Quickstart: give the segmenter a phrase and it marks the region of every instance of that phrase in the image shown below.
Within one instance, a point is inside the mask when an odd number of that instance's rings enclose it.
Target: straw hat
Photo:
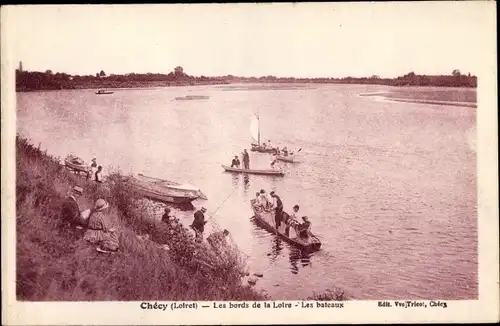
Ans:
[[[94,209],[96,211],[101,211],[109,207],[109,204],[103,199],[99,199],[95,202]]]
[[[204,207],[202,207],[201,210],[202,212],[206,212],[208,210]]]
[[[74,186],[73,191],[75,193],[81,195],[83,194],[83,188],[78,186]]]

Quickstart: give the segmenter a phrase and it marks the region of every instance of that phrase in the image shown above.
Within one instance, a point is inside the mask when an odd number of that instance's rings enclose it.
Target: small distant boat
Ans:
[[[198,189],[192,185],[184,184],[184,185],[174,182],[138,174],[139,175],[127,177],[127,180],[131,186],[145,197],[162,202],[176,204],[189,204],[193,201],[199,198],[204,199],[208,198]]]
[[[257,210],[255,206],[255,199],[251,199],[251,207],[254,213],[253,217],[256,224],[260,226],[269,232],[275,234],[287,242],[296,247],[302,250],[309,251],[315,251],[319,250],[321,246],[321,242],[318,237],[309,231],[309,238],[293,237],[287,236],[285,233],[285,226],[283,223],[277,231],[275,225],[275,217],[274,212],[269,212]],[[294,232],[292,228],[291,228],[290,232]]]
[[[69,154],[65,159],[64,161],[65,165],[71,169],[79,172],[83,172],[87,173],[90,169],[90,166],[82,159],[72,154]]]
[[[104,90],[100,90],[94,93],[98,95],[112,94],[115,92],[113,92]]]
[[[289,156],[275,155],[275,158],[278,160],[290,163],[296,163],[297,161],[294,156],[291,155]]]
[[[224,169],[225,171],[235,173],[250,174],[265,175],[280,176],[284,176],[285,174],[284,172],[275,170],[263,170],[245,169],[235,168],[223,165],[221,165]]]
[[[175,100],[197,100],[207,99],[211,98],[208,96],[192,95],[187,95],[189,96],[179,97],[175,97]]]
[[[277,149],[270,147],[263,146],[266,144],[261,144],[260,135],[260,117],[259,115],[254,113],[254,116],[251,121],[250,126],[250,130],[252,137],[257,143],[252,143],[251,145],[251,149],[249,150],[264,153],[275,153]]]

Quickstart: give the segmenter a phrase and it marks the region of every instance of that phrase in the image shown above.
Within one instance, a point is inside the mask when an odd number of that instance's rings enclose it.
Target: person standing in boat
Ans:
[[[231,167],[240,168],[240,162],[238,158],[238,156],[235,156],[233,160],[232,161]]]
[[[258,197],[259,204],[262,208],[263,210],[267,210],[269,206],[269,201],[267,196],[265,190],[261,189],[260,191],[259,198]]]
[[[244,169],[250,169],[249,165],[250,161],[248,151],[247,153],[247,149],[244,149],[242,160],[243,162]]]
[[[206,212],[206,208],[202,207],[201,209],[194,213],[194,220],[191,226],[195,231],[196,233],[196,241],[200,242],[204,239],[203,238],[204,227],[207,222],[205,219],[204,213]]]
[[[275,220],[276,230],[278,230],[281,224],[282,217],[283,213],[283,204],[281,198],[277,195],[276,195],[274,191],[271,191],[270,195],[275,201]]]

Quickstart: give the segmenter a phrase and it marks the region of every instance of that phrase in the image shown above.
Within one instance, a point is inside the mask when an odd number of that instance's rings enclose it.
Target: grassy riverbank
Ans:
[[[136,204],[134,193],[121,182],[117,174],[110,176],[109,182],[104,185],[93,184],[65,170],[56,160],[18,136],[16,140],[17,178],[16,183],[17,273],[16,288],[18,300],[238,300],[261,300],[266,298],[247,286],[242,286],[240,279],[243,268],[238,256],[230,256],[223,260],[211,253],[206,245],[195,246],[188,234],[175,236],[160,222],[155,222],[146,216],[147,211]],[[121,250],[111,255],[101,254],[91,245],[69,230],[58,228],[62,203],[68,192],[75,184],[85,188],[81,203],[87,207],[98,198],[105,198],[110,204],[110,214],[120,231]],[[141,239],[136,235],[149,233],[151,239]],[[162,249],[161,244],[167,244],[170,250]]]
[[[66,170],[59,161],[18,135],[16,139],[16,231],[17,235],[16,252],[16,291],[18,300],[37,301],[62,300],[66,301],[99,300],[185,300],[264,300],[269,298],[242,282],[242,275],[246,273],[245,262],[236,248],[231,247],[218,255],[205,244],[195,244],[191,233],[184,231],[183,227],[171,228],[152,217],[151,210],[123,180],[119,173],[110,174],[105,184],[93,183]],[[79,202],[82,209],[89,208],[96,199],[103,198],[110,203],[109,215],[120,234],[120,250],[110,255],[96,252],[95,247],[82,239],[83,232],[77,235],[67,228],[59,228],[61,205],[74,185],[84,187],[84,193]],[[344,300],[349,299],[342,289],[333,288],[304,299],[321,300]]]

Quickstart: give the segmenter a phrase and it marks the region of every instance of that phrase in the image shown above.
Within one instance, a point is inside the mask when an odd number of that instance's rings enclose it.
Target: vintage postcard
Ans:
[[[321,3],[3,6],[1,11],[2,111],[2,267],[3,325],[231,324],[495,322],[499,320],[497,79],[495,3],[490,1],[457,2]]]

